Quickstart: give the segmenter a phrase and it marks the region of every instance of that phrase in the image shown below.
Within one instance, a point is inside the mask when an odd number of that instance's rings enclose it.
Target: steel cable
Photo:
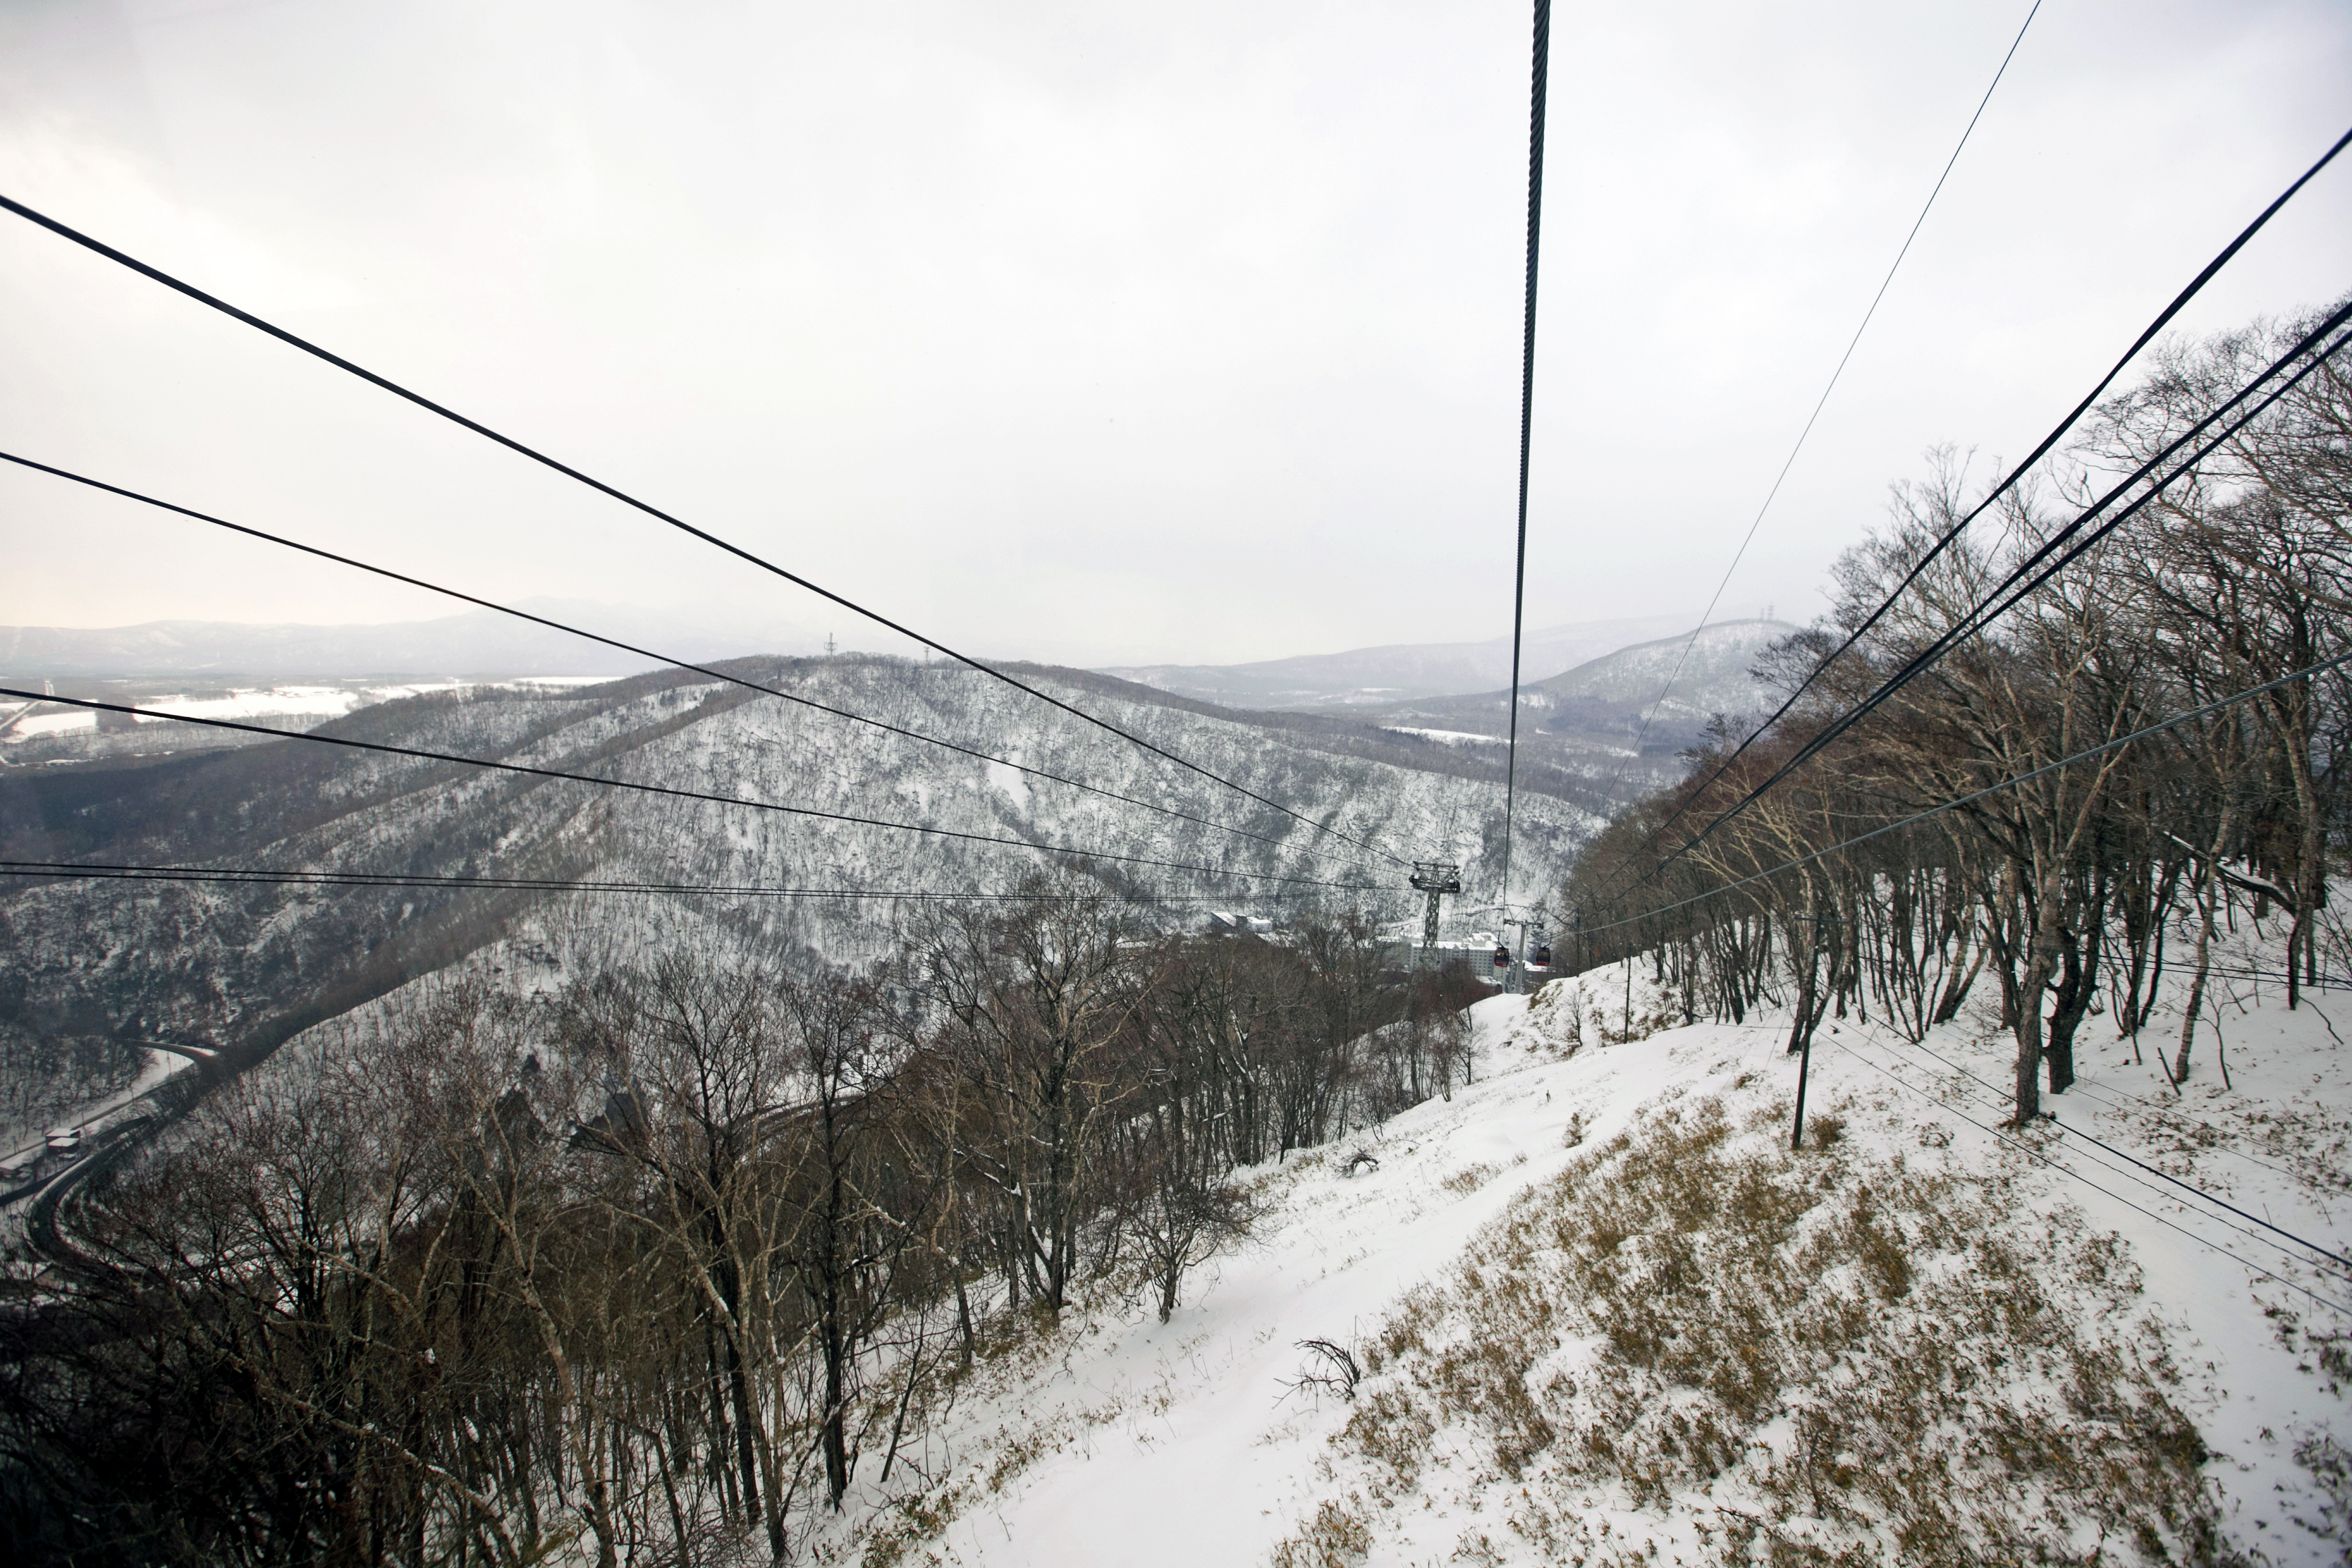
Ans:
[[[0,460],[475,605],[857,723],[1203,826],[1279,847],[1281,840],[988,753],[824,703],[709,666],[664,655],[621,640],[387,568],[1,450]],[[1297,853],[1360,866],[1368,863],[1302,848]]]
[[[2283,1285],[2338,1313],[2352,1317],[2351,1309],[2262,1265],[2243,1258],[2230,1249],[2094,1182],[2058,1161],[1937,1100],[1861,1053],[1834,1040],[1829,1043],[1901,1088],[1993,1138],[1998,1142],[2068,1176],[2096,1192],[2258,1274]]]
[[[1586,935],[1637,923],[1767,879],[1884,836],[1907,828],[2075,763],[2118,749],[2297,681],[2352,662],[2351,652],[2296,670],[2119,737],[2083,750],[2023,773],[1860,834],[1841,842],[1635,916],[1585,928]]]
[[[592,879],[542,879],[494,875],[477,876],[297,870],[263,868],[203,867],[0,859],[0,875],[36,880],[121,880],[275,886],[529,891],[532,892],[730,897],[766,899],[1040,903],[1084,901],[1093,895],[958,890],[781,887],[768,884],[653,882]],[[1224,896],[1152,894],[1147,901],[1176,903],[1211,902]]]
[[[1516,740],[1518,717],[1527,545],[1541,211],[1548,88],[1549,0],[1535,0],[1530,96],[1522,385],[1511,668],[1507,759],[1505,837],[1498,898],[1504,915],[1508,916],[1515,807]]]
[[[507,448],[868,620],[1215,783],[1400,866],[1406,862],[1388,851],[1313,818],[1026,683],[995,667],[944,645],[820,584],[402,385],[1,194],[0,207],[83,247]]]
[[[1637,758],[1659,709],[1673,689],[1700,634],[1706,629],[1717,605],[1806,442],[1949,176],[2037,13],[2042,0],[2035,0],[1942,171],[1793,446],[1701,618],[1635,737],[1633,753]]]
[[[0,687],[0,696],[64,704],[96,711],[168,721],[282,740],[307,742],[362,752],[491,770],[692,801],[742,807],[817,820],[1126,864],[1140,865],[1235,879],[1337,888],[1359,891],[1381,890],[1363,884],[1336,882],[1328,879],[1231,870],[1138,856],[1097,851],[862,816],[660,784],[600,777],[561,770],[311,732],[290,733],[261,725],[172,712],[93,700],[59,697]]]
[[[1897,602],[1914,581],[1983,512],[1993,506],[2057,445],[2128,365],[2273,216],[2352,142],[2352,131],[2347,131],[2223,248],[2149,324],[2094,387],[1992,490],[1946,531],[1836,649],[1822,658],[1773,714],[1759,724],[1644,841],[1645,848],[1654,844],[1705,791],[1724,775],[1751,746],[1784,717],[1821,675],[1860,641]]]
[[[2008,611],[2147,506],[2352,342],[2352,335],[2338,339],[2208,440],[2194,454],[2052,562],[2049,555],[2164,462],[2231,411],[2284,368],[2352,318],[2352,302],[2341,307],[2221,406],[2211,411],[2038,548],[1953,626],[1888,677],[1867,697],[1811,736],[1766,778],[1638,879],[1634,888],[1651,880],[1706,839],[1945,656],[1961,641]],[[1707,784],[1722,776],[1720,769]]]

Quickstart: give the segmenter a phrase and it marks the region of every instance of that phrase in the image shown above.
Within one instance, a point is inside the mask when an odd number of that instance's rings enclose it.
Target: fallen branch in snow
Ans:
[[[1351,1349],[1319,1338],[1297,1342],[1297,1348],[1309,1352],[1297,1379],[1284,1383],[1284,1399],[1302,1388],[1336,1394],[1345,1400],[1352,1401],[1362,1374],[1360,1366]]]

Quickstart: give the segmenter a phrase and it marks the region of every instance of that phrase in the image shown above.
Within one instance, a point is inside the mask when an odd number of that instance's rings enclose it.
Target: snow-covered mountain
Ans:
[[[114,628],[0,627],[0,671],[28,678],[207,673],[336,678],[378,675],[620,675],[646,670],[656,662],[485,609],[424,621],[368,625],[260,625],[222,622],[160,621]],[[520,608],[677,658],[698,662],[746,655],[811,653],[823,647],[823,636],[801,626],[735,605],[712,605],[666,610],[537,597],[520,602]]]
[[[1227,665],[1159,665],[1106,669],[1105,673],[1204,700],[1247,708],[1293,710],[1357,707],[1485,689],[1509,682],[1511,639],[1504,637],[1476,642],[1388,645],[1328,654]],[[1688,626],[1691,616],[1670,616],[1570,623],[1527,633],[1522,654],[1523,677],[1545,677],[1636,642]]]
[[[1660,721],[1704,721],[1717,711],[1736,715],[1755,710],[1761,694],[1748,672],[1768,644],[1798,629],[1776,620],[1751,619],[1714,623],[1692,636],[1685,634],[1625,647],[1534,685],[1564,710],[1584,703],[1657,709]]]
[[[1542,763],[1579,780],[1597,797],[1617,806],[1681,776],[1685,753],[1717,712],[1738,717],[1768,710],[1778,699],[1753,680],[1748,672],[1769,644],[1798,629],[1784,622],[1758,619],[1717,623],[1700,630],[1621,647],[1547,679],[1521,684],[1518,720],[1519,763]],[[1398,733],[1450,738],[1460,747],[1475,750],[1478,738],[1499,740],[1507,733],[1511,713],[1508,689],[1504,689],[1396,702],[1357,710]]]
[[[1124,796],[1123,802],[680,671],[592,687],[472,688],[381,703],[320,727],[325,733],[936,829],[931,834],[321,747],[299,741],[0,771],[0,856],[10,859],[564,879],[891,893],[1002,892],[1037,865],[1082,858],[1185,910],[1234,906],[1268,912],[1338,907],[1396,920],[1416,906],[1403,863],[1423,857],[1462,861],[1471,900],[1493,900],[1501,852],[1502,795],[1496,765],[1443,744],[1327,720],[1249,720],[1081,672],[1025,669],[1027,679],[1298,814],[1289,816],[967,669],[846,657],[729,666],[764,684]],[[593,925],[613,943],[803,944],[833,958],[868,960],[894,952],[901,908],[887,899],[644,894],[566,897],[463,889],[18,882],[0,887],[0,946],[12,955],[0,1001],[0,1045],[20,1082],[68,1045],[113,1057],[117,1075],[136,1072],[142,1039],[266,1048],[295,1031],[492,942],[522,917]],[[1515,876],[1521,899],[1547,894],[1600,818],[1527,774],[1517,794]]]

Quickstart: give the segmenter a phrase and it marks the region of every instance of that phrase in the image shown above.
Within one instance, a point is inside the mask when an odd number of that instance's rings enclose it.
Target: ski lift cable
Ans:
[[[407,759],[442,763],[686,800],[748,808],[816,820],[1127,864],[1146,866],[1234,879],[1378,891],[1372,885],[1278,874],[1248,872],[884,819],[874,818],[656,784],[600,777],[558,769],[468,756],[310,731],[290,733],[266,726],[92,700],[44,695],[0,686],[0,695],[85,709],[257,735],[273,740],[304,742]]]
[[[2110,1086],[2078,1079],[2065,1092],[2086,1096],[2107,1109],[2121,1111],[2131,1106],[2147,1110],[2161,1121],[2168,1107]],[[2216,1144],[2203,1151],[2236,1159],[2280,1175],[2309,1184],[2308,1179],[2300,1176],[2291,1170],[2234,1149]],[[1970,1077],[2006,1104],[2011,1092],[1989,1082],[1933,1051],[1927,1052],[1956,1072]]]
[[[1550,15],[1550,0],[1535,0],[1531,61],[1521,417],[1520,423],[1510,689],[1507,746],[1506,815],[1499,899],[1508,910],[1515,817],[1516,748],[1521,670],[1538,275]]]
[[[2053,1113],[2045,1113],[2047,1120],[2062,1133],[2071,1133],[2132,1163],[2147,1173],[2158,1176],[2198,1195],[2239,1216],[2249,1220],[2286,1238],[2284,1242],[2261,1235],[2217,1215],[2205,1216],[2228,1230],[2275,1249],[2297,1262],[2305,1262],[2286,1243],[2290,1242],[2334,1262],[2352,1268],[2352,1261],[2328,1248],[2284,1230],[2254,1216],[2202,1189],[2180,1181],[2152,1166],[2147,1165],[2123,1152],[2069,1125],[2058,1122]],[[2008,1103],[2007,1091],[1989,1082],[1971,1071],[1917,1042],[1907,1041],[1961,1078],[1987,1092],[1981,1097],[1973,1095],[1964,1089],[1957,1091],[1963,1100],[1979,1101],[1997,1111]],[[1840,1037],[1820,1043],[1828,1046],[1834,1046],[1940,1108],[1971,1121],[1971,1124],[1990,1131],[1984,1123],[1973,1121],[1957,1110],[1950,1097],[1939,1096],[1921,1089],[1858,1049],[1850,1042]],[[2079,1158],[2100,1170],[2122,1178],[2162,1197],[2163,1190],[2143,1177],[2092,1155],[2079,1154]],[[1861,1031],[1874,1040],[1883,1040],[1885,1032],[1865,1022],[1860,1027]],[[2065,1173],[2079,1176],[2073,1167],[2044,1155],[2036,1155]],[[2244,1261],[2224,1246],[2200,1236],[2199,1240],[2214,1247],[2240,1261]],[[2107,1193],[2120,1201],[2129,1202],[2117,1194]],[[2076,1084],[2077,1089],[2088,1089],[2087,1084]],[[2201,1213],[2193,1209],[2183,1209],[2185,1213]]]
[[[2352,334],[2336,340],[2177,466],[2051,563],[2047,555],[2180,449],[2181,446],[2199,437],[2294,359],[2308,353],[2318,341],[2352,320],[2352,302],[2340,308],[2219,407],[2210,412],[2034,552],[1948,631],[1886,679],[1873,693],[1813,735],[1762,782],[1647,871],[1630,873],[1601,897],[1612,903],[1653,880],[1908,683],[1947,656],[1958,642],[2021,602],[2028,595],[2134,516],[2352,342]],[[1646,840],[1645,848],[1738,757],[1736,752]],[[2011,590],[2031,574],[2033,579],[2013,594]]]
[[[2079,518],[2044,542],[1957,626],[1939,638],[1937,647],[1957,642],[2006,614],[2154,500],[2161,490],[2186,473],[2186,467],[2158,482],[2118,514],[2076,539],[2091,514]],[[2294,358],[2311,350],[2319,338],[2352,321],[2352,302],[2336,310],[2280,359],[2221,407],[2208,415],[2158,456],[2158,461],[2230,411]],[[2229,429],[2202,447],[2189,466],[2208,456],[2282,398],[2352,342],[2348,335],[2313,354],[2308,363],[2271,391],[2249,412],[2232,421]],[[2069,546],[2053,561],[2048,557],[2062,545]],[[2106,499],[2111,500],[2122,493],[2120,487]]]
[[[1644,848],[1654,844],[1688,808],[1689,803],[1723,776],[1737,761],[1790,710],[1822,674],[1858,643],[1899,600],[1906,590],[1978,518],[2014,488],[2064,437],[2130,363],[2252,238],[2352,142],[2352,131],[2347,131],[2233,238],[2149,324],[2094,387],[1994,489],[1948,530],[1838,647],[1822,659],[1774,712],[1760,724],[1717,767],[1697,792],[1693,792],[1645,840]]]
[[[1638,731],[1632,754],[1638,756],[1647,733],[1706,626],[1795,463],[1893,281],[2034,19],[2042,0],[2035,0],[1877,289],[1734,555],[1698,624],[1685,642],[1680,657]]]
[[[2106,1107],[2122,1112],[2135,1108],[2147,1113],[2160,1123],[2171,1120],[2175,1132],[2200,1131],[2202,1125],[2178,1115],[2168,1103],[2110,1086],[2078,1080],[2069,1091],[2084,1093]],[[2316,1185],[2310,1178],[2290,1169],[2237,1149],[2215,1145],[2209,1152],[2232,1158],[2307,1185]]]
[[[2154,500],[2352,342],[2350,333],[2312,354],[2315,344],[2352,320],[2352,301],[2347,301],[2220,406],[2211,411],[2040,546],[1935,642],[1915,655],[1868,696],[1810,738],[1762,782],[1639,878],[1633,887],[1646,884],[1822,751],[1909,682],[1948,656],[1959,643],[2012,608]],[[2078,531],[2191,441],[2197,439],[2295,359],[2309,353],[2308,362],[2234,418],[2224,428],[2094,530],[2077,540]],[[2054,562],[2049,554],[2070,541],[2074,542]]]
[[[2094,1182],[2068,1165],[1940,1101],[1860,1052],[1834,1039],[1829,1043],[1881,1075],[1899,1088],[1992,1137],[1997,1142],[2038,1162],[2249,1269],[2279,1283],[2338,1313],[2352,1318],[2352,1308],[2328,1298],[2263,1265],[2244,1258],[2228,1247]]]
[[[2154,1175],[2240,1217],[2347,1268],[2352,1268],[2352,1257],[2308,1240],[2235,1205],[2221,1196],[2140,1160],[2074,1125],[2059,1121],[2053,1111],[2049,1119],[2063,1132],[2089,1143],[2149,1174]],[[1903,1041],[1907,1045],[2005,1100],[2008,1092],[1921,1042]],[[1873,1029],[1874,1038],[1887,1039],[1882,1031]]]
[[[299,870],[264,868],[37,861],[0,859],[0,875],[31,880],[119,880],[294,886],[516,891],[561,893],[695,896],[806,900],[1008,902],[1013,903],[1081,902],[1096,895],[941,889],[890,889],[712,883],[638,881],[599,879],[544,879],[495,875],[477,876]],[[1215,903],[1230,899],[1230,894],[1153,894],[1150,900],[1168,903]]]
[[[1193,773],[1325,833],[1400,865],[1407,863],[1389,851],[1314,818],[1009,674],[1005,670],[949,647],[852,599],[452,409],[0,193],[0,208],[422,408],[856,615]]]
[[[2352,662],[2352,651],[2306,667],[2062,758],[2028,772],[1772,867],[1634,916],[1583,928],[1585,936],[1639,923],[1772,878],[1892,833],[1904,830],[2076,763],[2117,750],[2298,681]]]
[[[2292,1260],[2302,1263],[2313,1262],[2296,1249],[2306,1248],[2331,1261],[2342,1261],[2332,1250],[2292,1237],[2292,1233],[2279,1232],[2290,1237],[2292,1243],[2264,1235],[2217,1215],[2209,1214],[2184,1204],[2181,1213],[2198,1215],[2224,1229],[2277,1251]],[[2073,1158],[2153,1194],[2158,1201],[2178,1201],[2174,1195],[2143,1175],[2078,1149]],[[1963,1069],[1953,1069],[1984,1088],[1982,1094],[1962,1089],[1955,1092],[1959,1103],[1972,1103],[1990,1115],[2000,1116],[2011,1102],[2006,1091],[1991,1086]],[[2081,1136],[2078,1130],[2058,1121],[2054,1112],[2044,1110],[2042,1118],[2061,1133],[2074,1132]],[[1944,1105],[1953,1105],[1955,1097],[1929,1096]],[[2131,1159],[2110,1146],[2099,1144],[2126,1160]],[[2189,1191],[2206,1197],[2202,1189],[2188,1187]],[[2215,1199],[2224,1208],[2231,1207],[2222,1201]],[[1848,1044],[1845,1048],[1852,1052],[1854,1048]],[[2154,1172],[2154,1167],[2143,1168]]]
[[[1216,830],[1279,847],[1282,840],[982,752],[747,679],[719,668],[685,660],[442,584],[2,450],[0,460],[161,510],[572,636],[926,744]],[[1360,867],[1368,862],[1302,848],[1297,853]]]

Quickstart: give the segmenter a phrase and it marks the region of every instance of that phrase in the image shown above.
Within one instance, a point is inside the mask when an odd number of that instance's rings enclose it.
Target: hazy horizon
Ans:
[[[954,646],[1085,665],[1255,661],[1311,650],[1488,639],[1510,628],[1526,135],[1527,15],[1512,5],[907,8],[392,5],[22,3],[0,12],[0,189]],[[1890,11],[1854,4],[1556,15],[1528,564],[1528,623],[1684,612],[1710,593],[2028,8]],[[1717,614],[1811,618],[1829,565],[1938,441],[1974,450],[1979,478],[2034,442],[2198,268],[2338,134],[2352,14],[2308,0],[2126,5],[2102,0],[2039,14]],[[5,449],[500,599],[725,601],[880,647],[842,613],[12,218],[0,222]],[[375,624],[447,613],[415,592],[15,470],[0,476],[10,553],[0,624],[118,626],[161,619]],[[2352,171],[2316,180],[2180,319],[2204,333],[2331,298],[2352,238]]]

